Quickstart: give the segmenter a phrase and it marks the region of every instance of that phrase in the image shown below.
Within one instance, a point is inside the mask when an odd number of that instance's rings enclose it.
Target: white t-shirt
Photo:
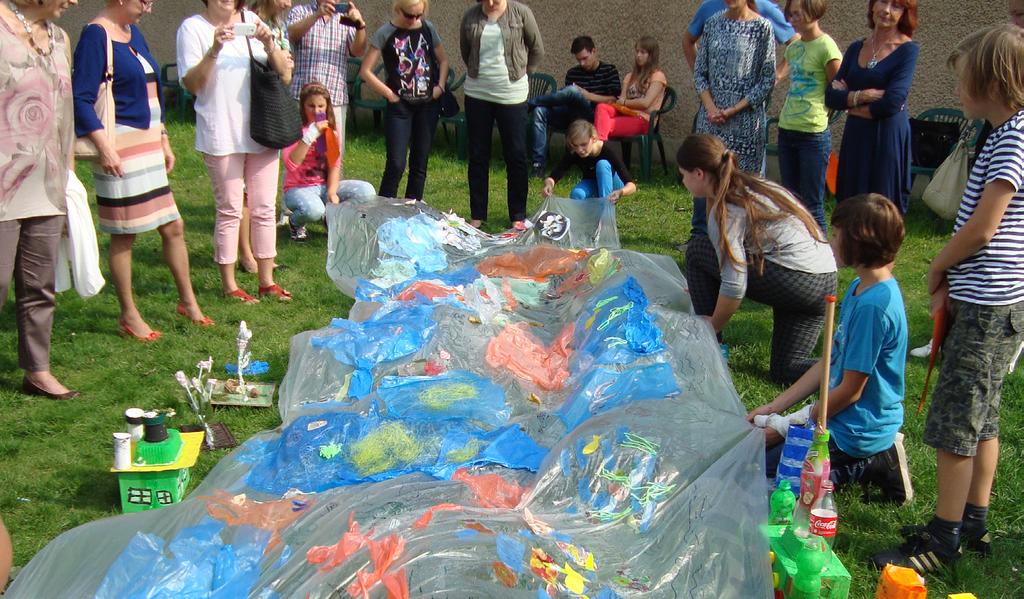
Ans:
[[[529,94],[529,81],[526,75],[514,82],[509,81],[509,73],[504,54],[504,42],[500,26],[495,22],[488,22],[481,34],[479,56],[478,78],[467,78],[465,84],[465,94],[470,97],[500,104],[511,105],[525,102]]]
[[[195,108],[197,117],[195,146],[198,151],[215,156],[221,156],[239,153],[263,153],[267,148],[252,140],[249,134],[250,96],[250,60],[247,39],[251,40],[252,53],[255,58],[265,64],[268,58],[262,43],[254,39],[239,36],[224,45],[216,60],[214,71],[204,87],[196,96]],[[199,14],[186,18],[177,31],[177,61],[179,77],[182,78],[201,61],[205,53],[212,47],[215,27]],[[247,23],[257,23],[260,19],[253,13],[245,9],[244,16]]]

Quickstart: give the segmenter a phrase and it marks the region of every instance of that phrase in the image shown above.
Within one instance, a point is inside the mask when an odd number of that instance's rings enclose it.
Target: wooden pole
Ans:
[[[826,430],[830,374],[831,353],[834,323],[835,305],[837,298],[833,295],[829,295],[825,297],[826,307],[826,316],[823,339],[823,369],[819,392],[818,427],[819,432]]]

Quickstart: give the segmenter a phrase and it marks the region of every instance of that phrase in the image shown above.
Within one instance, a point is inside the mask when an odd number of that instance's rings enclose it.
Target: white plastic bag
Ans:
[[[88,198],[86,190],[73,171],[69,170],[66,195],[67,213],[67,222],[66,235],[60,241],[56,274],[56,292],[68,291],[73,286],[78,294],[83,297],[90,297],[96,295],[106,283],[99,268],[99,255],[97,239],[88,203]]]

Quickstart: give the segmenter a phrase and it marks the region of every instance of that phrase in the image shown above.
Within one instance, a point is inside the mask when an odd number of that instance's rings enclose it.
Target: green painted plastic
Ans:
[[[795,578],[797,574],[797,564],[796,560],[801,544],[800,539],[787,532],[789,527],[785,525],[766,525],[766,531],[770,546],[776,557],[772,567],[779,579],[779,588],[787,599],[794,599],[799,596],[807,596],[799,594],[794,587]],[[832,551],[826,558],[826,567],[821,576],[822,588],[819,597],[830,599],[848,599],[851,579],[849,572]]]
[[[190,468],[183,468],[154,472],[120,472],[118,476],[122,508],[123,513],[139,512],[155,509],[181,501],[188,486],[190,478]]]
[[[135,465],[156,466],[175,463],[180,455],[183,445],[180,433],[177,429],[168,429],[168,439],[158,443],[148,443],[141,440],[135,444]]]

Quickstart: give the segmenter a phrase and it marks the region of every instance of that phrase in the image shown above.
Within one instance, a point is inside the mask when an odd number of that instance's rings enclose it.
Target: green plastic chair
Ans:
[[[615,137],[610,139],[621,142],[623,158],[627,165],[630,163],[632,143],[637,143],[640,147],[641,178],[648,181],[651,176],[652,146],[656,142],[660,153],[664,172],[668,173],[667,161],[662,137],[660,133],[660,127],[663,120],[662,116],[671,111],[677,104],[677,92],[671,87],[667,87],[664,96],[661,108],[651,114],[647,132],[640,135],[628,137]]]
[[[177,67],[176,63],[167,63],[162,66],[160,75],[164,90],[165,104],[168,96],[174,98],[174,104],[177,115],[181,120],[191,120],[194,116],[194,98],[190,92],[180,83],[177,71]]]
[[[349,56],[347,60],[346,75],[346,88],[349,99],[354,97],[356,81],[359,79],[359,72],[362,62],[362,58]],[[349,113],[349,117],[354,119],[354,107],[350,100],[347,108]]]
[[[956,123],[962,132],[967,128],[973,128],[973,134],[969,136],[969,146],[972,150],[982,130],[982,120],[968,121],[961,110],[948,108],[932,108],[923,111],[914,118],[925,121],[952,123]],[[914,165],[911,165],[911,172],[912,180],[921,175],[931,178],[936,169]]]
[[[450,144],[452,139],[449,137],[448,126],[452,126],[454,136],[456,145],[456,153],[458,158],[464,160],[468,157],[468,143],[466,129],[467,128],[464,111],[460,109],[459,113],[451,117],[441,117],[439,121],[446,140]],[[454,68],[449,68],[446,88],[454,93],[457,90],[464,84],[467,75],[464,73],[456,79]]]
[[[356,109],[361,108],[372,111],[374,128],[379,127],[385,109],[388,101],[382,97],[368,98],[363,98],[362,94],[362,90],[365,83],[358,75],[358,68],[349,100],[349,104],[352,111],[352,130],[355,131],[357,127],[356,116]],[[374,67],[374,72],[378,77],[382,77],[384,73],[384,66],[381,61]]]

